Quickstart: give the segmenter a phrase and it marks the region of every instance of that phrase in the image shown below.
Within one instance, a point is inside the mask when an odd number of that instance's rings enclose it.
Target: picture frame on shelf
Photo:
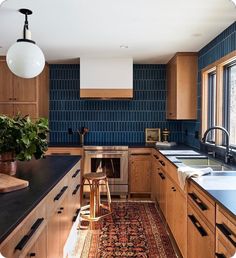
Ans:
[[[145,131],[145,142],[148,143],[154,143],[160,141],[161,141],[161,129],[159,128],[146,128]]]

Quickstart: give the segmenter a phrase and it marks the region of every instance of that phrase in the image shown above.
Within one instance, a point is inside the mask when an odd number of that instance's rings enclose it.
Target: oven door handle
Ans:
[[[97,151],[85,151],[85,156],[86,154],[89,155],[95,155],[93,154],[98,155],[121,155],[121,154],[123,155],[124,154],[123,150],[122,152],[116,151],[112,152],[114,151],[101,151],[103,152]]]

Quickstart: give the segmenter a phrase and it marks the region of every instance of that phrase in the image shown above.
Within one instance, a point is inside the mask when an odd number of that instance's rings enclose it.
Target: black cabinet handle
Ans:
[[[80,187],[80,185],[78,184],[72,193],[72,195],[75,195],[78,191]]]
[[[76,210],[75,215],[74,217],[73,215],[72,222],[75,222],[80,211],[80,208]]]
[[[175,187],[171,187],[171,189],[175,192],[176,191]]]
[[[156,155],[152,155],[157,159],[158,159],[160,158]]]
[[[227,257],[223,254],[219,253],[215,253],[215,256],[218,258],[225,258]]]
[[[158,173],[162,180],[166,179],[165,178],[164,174],[160,172]]]
[[[55,201],[59,200],[66,190],[67,190],[68,186],[64,186],[59,193],[55,196],[54,201]]]
[[[74,178],[80,173],[80,169],[76,170],[76,171],[72,176],[72,178]]]
[[[20,241],[15,248],[15,250],[19,250],[21,251],[25,246],[29,240],[36,231],[41,224],[44,220],[44,218],[40,218],[38,219],[37,219],[35,223],[32,226],[30,230],[27,235],[23,236],[23,237]]]
[[[30,253],[29,256],[31,257],[35,257],[36,255],[36,253]]]
[[[206,204],[202,202],[200,198],[198,198],[198,196],[194,193],[190,193],[188,194],[194,202],[195,203],[196,203],[199,208],[203,211],[208,210],[208,208]]]
[[[165,166],[165,162],[161,160],[159,160],[159,163],[163,166]]]
[[[202,237],[207,236],[207,233],[205,229],[203,228],[195,217],[194,215],[188,215],[189,218],[193,224],[197,229],[201,235]]]
[[[216,223],[217,228],[221,231],[228,240],[232,243],[234,247],[236,247],[236,243],[232,238],[233,235],[235,237],[236,235],[224,224],[222,224]]]

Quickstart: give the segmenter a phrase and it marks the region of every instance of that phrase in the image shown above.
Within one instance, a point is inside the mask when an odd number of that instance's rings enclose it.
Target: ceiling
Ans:
[[[236,20],[236,8],[234,3],[230,0],[114,0],[42,0],[38,1],[26,0],[0,0],[1,4],[0,11],[0,55],[6,55],[7,50],[17,39],[22,37],[22,30],[25,17],[16,10],[23,8],[29,8],[34,12],[29,18],[29,26],[32,34],[32,38],[44,52],[46,59],[49,63],[71,63],[78,62],[80,57],[133,57],[135,63],[165,63],[172,57],[175,52],[188,51],[198,51],[231,24]],[[121,49],[121,45],[129,47]]]

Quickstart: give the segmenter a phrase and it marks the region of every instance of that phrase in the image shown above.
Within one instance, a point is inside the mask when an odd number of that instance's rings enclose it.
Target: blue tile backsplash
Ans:
[[[79,64],[59,65],[50,65],[50,142],[69,143],[78,143],[78,133],[68,134],[68,128],[72,128],[74,133],[83,126],[88,127],[90,131],[85,137],[85,144],[102,144],[145,143],[145,128],[168,128],[172,131],[170,139],[173,141],[182,142],[182,123],[179,121],[168,121],[165,119],[166,115],[166,65],[134,65],[133,74],[134,78],[133,82],[134,92],[134,98],[131,100],[88,100],[80,99],[79,84],[80,86],[79,69]]]
[[[165,119],[166,115],[166,65],[134,65],[133,74],[134,98],[131,100],[88,100],[80,99],[79,87],[80,83],[80,68],[78,64],[66,64],[61,65],[57,64],[50,65],[50,142],[63,143],[78,143],[78,136],[76,133],[68,134],[68,128],[72,128],[74,133],[83,126],[88,127],[90,130],[85,139],[85,144],[119,144],[145,143],[145,128],[169,128],[171,131],[170,141],[183,142],[193,147],[199,148],[199,139],[201,108],[201,69],[236,49],[236,22],[235,22],[208,44],[199,51],[198,64],[198,117],[197,121],[168,121]]]
[[[183,142],[193,147],[200,148],[199,141],[195,136],[195,132],[200,132],[201,100],[201,70],[210,64],[214,62],[232,51],[236,50],[236,22],[235,22],[225,30],[209,43],[199,51],[198,62],[198,86],[197,84],[198,90],[198,121],[184,121],[182,125],[183,127]]]

